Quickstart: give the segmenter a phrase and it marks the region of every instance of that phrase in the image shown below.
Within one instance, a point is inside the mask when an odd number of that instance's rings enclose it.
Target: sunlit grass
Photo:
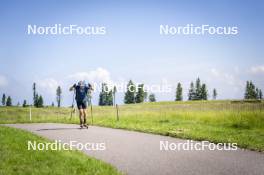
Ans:
[[[43,138],[22,130],[3,126],[0,126],[0,174],[5,175],[18,175],[41,174],[71,175],[90,175],[99,174],[101,175],[118,174],[117,170],[110,165],[103,162],[87,156],[78,151],[52,150],[46,150],[40,151],[32,150],[28,150],[27,145],[27,141],[35,141],[38,143],[52,142]]]
[[[116,112],[116,108],[111,106],[105,107],[101,107],[97,106],[93,107],[93,124],[101,126],[126,129],[171,136],[181,138],[185,138],[197,140],[208,140],[214,142],[236,142],[240,147],[257,150],[264,151],[264,102],[253,103],[249,103],[226,101],[189,101],[187,102],[169,102],[149,103],[119,106],[119,121],[117,121]],[[52,122],[75,123],[79,123],[78,114],[73,115],[74,117],[70,118],[71,108],[39,108],[41,109],[32,108],[32,121],[29,121],[29,108],[21,108],[13,107],[11,108],[0,108],[0,123],[29,122]],[[91,123],[90,110],[88,112],[90,118],[89,122]]]

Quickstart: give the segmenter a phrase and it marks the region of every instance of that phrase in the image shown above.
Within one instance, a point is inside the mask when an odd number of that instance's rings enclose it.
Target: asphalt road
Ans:
[[[186,140],[179,139],[163,136],[142,133],[129,131],[92,126],[87,129],[79,129],[79,125],[69,124],[55,124],[48,123],[44,124],[7,124],[10,126],[24,129],[53,140],[60,140],[64,143],[69,143],[70,141],[74,141],[85,144],[86,143],[105,143],[105,150],[81,150],[85,153],[91,156],[109,163],[118,168],[118,169],[126,174],[133,175],[264,175],[264,154],[257,152],[242,149],[225,151],[214,150],[214,151],[207,149],[202,151],[196,150],[187,151],[182,149],[180,150],[170,150],[168,151],[160,150],[160,141],[167,141],[174,144],[182,143],[186,143]],[[197,144],[202,142],[193,142]]]

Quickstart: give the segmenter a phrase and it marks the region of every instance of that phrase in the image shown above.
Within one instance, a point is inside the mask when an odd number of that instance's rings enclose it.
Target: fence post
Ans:
[[[117,103],[116,105],[116,109],[117,121],[119,121],[119,109]]]
[[[31,122],[32,118],[32,114],[31,107],[30,105],[29,115],[29,119]]]

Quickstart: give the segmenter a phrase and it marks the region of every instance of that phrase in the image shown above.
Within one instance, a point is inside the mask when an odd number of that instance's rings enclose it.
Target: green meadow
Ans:
[[[122,105],[118,106],[119,120],[117,120],[117,108],[110,106],[93,106],[91,118],[91,108],[88,108],[89,123],[94,125],[107,127],[124,129],[163,135],[180,138],[198,140],[207,140],[216,143],[226,143],[228,142],[237,143],[239,147],[260,151],[264,151],[264,101],[232,101],[228,100],[224,101],[218,100],[214,101],[197,101],[175,102],[163,102],[147,103],[127,105]],[[71,118],[71,108],[57,108],[53,107],[39,108],[32,108],[32,121],[29,120],[29,108],[15,107],[0,107],[0,123],[19,123],[42,122],[79,123],[78,112],[74,112]]]
[[[27,149],[27,142],[30,140],[39,143],[51,142],[51,141],[22,130],[3,126],[0,126],[0,175],[30,175],[39,174],[48,175],[52,174],[61,175],[96,175],[94,174],[107,175],[112,174],[114,175],[121,174],[114,168],[112,166],[101,161],[93,158],[91,158],[78,151],[68,151],[62,150],[58,151],[48,150],[39,151]]]

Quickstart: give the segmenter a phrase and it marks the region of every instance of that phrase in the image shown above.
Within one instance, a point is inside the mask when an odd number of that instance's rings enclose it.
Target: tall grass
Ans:
[[[241,147],[257,150],[264,151],[264,102],[249,103],[226,101],[189,101],[187,102],[168,102],[150,103],[127,105],[123,105],[119,106],[119,114],[120,120],[116,121],[116,108],[111,106],[105,107],[93,106],[93,121],[95,125],[133,130],[151,133],[166,135],[175,137],[199,140],[208,140],[214,142],[236,142]],[[78,114],[75,113],[72,118],[70,117],[71,109],[69,108],[32,108],[32,121],[29,121],[29,108],[20,108],[16,107],[6,108],[1,107],[0,110],[0,123],[29,122],[52,122],[75,123],[79,123]],[[90,110],[87,111],[90,117]]]

